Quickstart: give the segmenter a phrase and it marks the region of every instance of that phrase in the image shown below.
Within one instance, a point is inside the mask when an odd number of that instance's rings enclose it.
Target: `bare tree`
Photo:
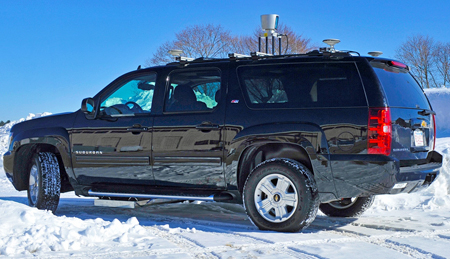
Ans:
[[[175,35],[176,40],[166,42],[161,45],[149,60],[147,60],[146,65],[158,65],[167,63],[174,60],[172,56],[168,52],[169,50],[176,49],[182,50],[184,56],[191,57],[225,57],[230,50],[230,42],[232,42],[232,38],[229,31],[225,30],[219,25],[207,24],[209,25],[196,25],[187,27]]]
[[[414,75],[421,85],[425,88],[435,87],[437,84],[436,79],[434,76],[433,72],[435,56],[434,57],[435,49],[435,45],[434,41],[431,37],[427,36],[419,35],[414,35],[416,36],[409,37],[407,41],[403,43],[397,51],[396,57],[402,61],[410,65],[411,69],[411,73]]]
[[[436,69],[440,80],[438,86],[449,86],[450,80],[450,43],[442,43],[438,42],[436,46],[434,53],[434,57]]]
[[[248,54],[252,52],[258,51],[258,37],[262,33],[260,29],[255,30],[252,36],[232,36],[229,31],[225,30],[219,25],[209,25],[196,25],[187,27],[175,35],[176,40],[163,43],[146,63],[147,66],[165,64],[174,60],[172,56],[168,53],[169,50],[176,49],[182,50],[184,56],[196,58],[201,57],[207,57],[212,58],[217,57],[222,58],[233,52],[237,53]],[[304,53],[314,48],[310,43],[310,39],[297,34],[293,31],[291,27],[280,24],[277,32],[288,36],[283,38],[282,43],[282,54],[299,53]],[[276,54],[278,54],[278,41],[276,41]],[[263,50],[265,47],[265,41],[263,41]]]

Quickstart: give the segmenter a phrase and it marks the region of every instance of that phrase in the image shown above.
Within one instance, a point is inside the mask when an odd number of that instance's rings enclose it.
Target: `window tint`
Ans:
[[[221,79],[219,70],[189,70],[175,71],[170,74],[169,77],[166,95],[165,111],[172,112],[206,111],[210,111],[216,107],[220,98],[220,93]]]
[[[413,108],[430,109],[429,104],[421,88],[417,83],[413,77],[405,70],[390,68],[386,64],[379,62],[372,62],[375,71],[383,87],[386,94],[388,100],[389,106],[394,107],[404,107]]]
[[[297,108],[320,107],[337,107],[364,106],[367,104],[364,92],[355,65],[352,63],[305,63],[301,64],[291,64],[260,66],[243,66],[238,69],[239,78],[250,107],[259,108]]]
[[[106,97],[102,99],[100,110],[101,115],[118,116],[129,116],[142,113],[149,113],[151,109],[156,79],[156,74],[150,74],[152,75],[143,76],[135,78],[126,82],[113,92]]]

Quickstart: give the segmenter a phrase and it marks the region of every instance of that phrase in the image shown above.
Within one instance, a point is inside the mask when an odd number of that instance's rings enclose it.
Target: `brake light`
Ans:
[[[432,121],[433,131],[433,141],[432,139],[433,143],[431,151],[432,150],[436,149],[435,148],[436,136],[436,125],[435,116],[436,115],[432,114],[432,119],[433,123]]]
[[[408,68],[407,65],[397,61],[389,61],[389,65],[397,67],[406,69]]]
[[[391,119],[390,112],[389,108],[369,108],[368,134],[368,154],[378,154],[389,155],[391,151],[392,133],[392,124]]]

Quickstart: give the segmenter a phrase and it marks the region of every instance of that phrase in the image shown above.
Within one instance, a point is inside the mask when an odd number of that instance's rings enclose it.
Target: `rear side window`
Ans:
[[[421,88],[413,77],[409,73],[406,69],[401,69],[390,66],[386,63],[380,62],[371,62],[372,65],[384,89],[390,107],[401,107],[412,108],[431,109],[427,100]]]
[[[213,69],[202,69],[196,70],[193,69],[189,70],[176,70],[172,72],[167,80],[168,84],[167,86],[165,106],[165,111],[170,112],[186,112],[211,111],[217,106],[220,99],[221,76],[219,70]]]
[[[367,104],[364,92],[354,63],[305,63],[301,64],[283,64],[251,66],[243,66],[238,68],[239,79],[245,95],[247,103],[251,108],[298,108],[321,107],[343,107],[366,106]]]

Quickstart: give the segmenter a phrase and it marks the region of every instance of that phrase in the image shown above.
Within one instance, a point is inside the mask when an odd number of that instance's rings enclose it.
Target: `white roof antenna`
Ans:
[[[175,60],[180,61],[192,61],[195,59],[193,58],[185,57],[181,56],[183,52],[182,50],[176,49],[172,49],[167,52],[175,58]]]
[[[169,54],[175,57],[180,57],[183,52],[182,50],[176,49],[172,49],[168,51]]]
[[[368,55],[375,57],[377,57],[383,54],[383,52],[379,51],[370,51],[372,52],[368,52]]]
[[[340,44],[340,40],[338,39],[327,39],[323,40],[324,43],[330,46],[330,49],[329,49],[331,53],[335,53],[336,51],[334,47],[334,45],[338,44],[339,42]]]

